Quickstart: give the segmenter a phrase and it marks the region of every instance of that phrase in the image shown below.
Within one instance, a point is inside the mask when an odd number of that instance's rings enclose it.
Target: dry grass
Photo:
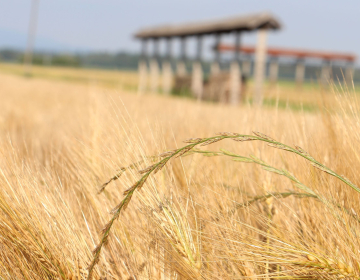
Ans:
[[[199,104],[190,100],[150,95],[138,96],[125,90],[123,86],[109,87],[102,83],[84,82],[75,83],[47,77],[26,78],[1,71],[0,77],[0,225],[0,279],[85,279],[93,257],[92,251],[102,238],[101,231],[112,216],[109,212],[123,200],[123,192],[152,170],[137,173],[160,160],[151,156],[187,145],[182,141],[191,137],[207,138],[220,131],[229,131],[255,136],[251,131],[260,131],[289,146],[299,145],[318,161],[356,185],[359,181],[360,161],[359,157],[360,125],[356,95],[337,95],[339,106],[311,113],[274,108],[256,109],[246,105],[238,108],[212,104]],[[360,279],[359,254],[359,193],[337,178],[312,165],[305,159],[296,154],[269,146],[263,141],[250,141],[240,142],[224,139],[205,147],[197,146],[201,151],[169,160],[157,174],[150,174],[141,189],[133,192],[131,202],[113,223],[93,274],[95,279],[319,279]],[[333,93],[318,94],[320,104],[332,104],[336,97]],[[114,180],[108,184],[102,193],[98,194],[99,187],[113,176]],[[237,162],[232,161],[234,154],[246,157]],[[289,93],[289,99],[297,100],[296,93]],[[257,161],[251,154],[262,160],[266,166]],[[291,175],[277,174],[288,170]],[[219,151],[220,147],[232,152]],[[87,75],[76,71],[75,75]]]

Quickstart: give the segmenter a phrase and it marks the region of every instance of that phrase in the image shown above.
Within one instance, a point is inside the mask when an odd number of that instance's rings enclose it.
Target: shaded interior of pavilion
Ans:
[[[354,66],[357,56],[351,53],[336,52],[288,48],[268,47],[266,51],[267,55],[267,77],[271,83],[276,83],[279,75],[279,68],[280,60],[285,59],[295,65],[294,74],[294,79],[297,85],[301,87],[305,80],[305,74],[306,68],[312,65],[321,70],[315,73],[315,78],[323,84],[327,84],[332,79],[344,80],[345,82],[349,82],[353,79]],[[242,58],[242,64],[243,74],[247,76],[251,76],[251,63],[254,59],[256,48],[253,46],[241,46],[239,51],[240,51]],[[235,45],[221,44],[214,46],[215,52],[225,53],[227,52],[235,52]],[[338,73],[333,73],[337,67]]]

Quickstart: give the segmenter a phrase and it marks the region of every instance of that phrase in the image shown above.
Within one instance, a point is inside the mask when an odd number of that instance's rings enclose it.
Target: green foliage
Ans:
[[[11,49],[4,49],[0,50],[0,61],[10,62],[19,61],[21,56],[22,56],[22,53],[19,51]]]
[[[59,66],[65,66],[80,67],[81,65],[81,59],[79,56],[63,55],[54,55],[51,60],[51,64]],[[44,61],[43,59],[43,64],[45,64]]]
[[[135,70],[138,66],[139,55],[123,52],[113,54],[103,52],[105,53],[92,53],[81,56],[81,65],[84,67],[95,67],[117,69],[130,69]]]

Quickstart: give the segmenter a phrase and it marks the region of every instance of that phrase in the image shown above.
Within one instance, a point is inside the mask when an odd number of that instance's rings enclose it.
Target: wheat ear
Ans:
[[[158,162],[138,172],[143,175],[134,185],[124,192],[125,197],[123,199],[111,212],[113,216],[109,222],[105,226],[101,232],[102,236],[100,242],[93,251],[93,258],[88,268],[89,273],[87,279],[90,280],[92,276],[95,265],[98,263],[101,251],[103,246],[107,241],[111,228],[115,220],[119,217],[121,210],[125,210],[129,203],[134,192],[142,187],[151,173],[155,173],[162,169],[171,158],[183,156],[191,151],[196,145],[205,146],[228,138],[232,140],[241,142],[259,140],[257,141],[267,142],[269,146],[294,153],[306,159],[315,167],[337,178],[355,190],[360,193],[360,189],[348,179],[336,173],[329,168],[317,161],[299,146],[295,146],[295,149],[289,146],[277,141],[270,137],[260,132],[254,132],[255,135],[245,135],[229,132],[220,132],[216,136],[205,138],[191,138],[184,141],[184,142],[190,144],[181,148],[161,154],[165,157]],[[119,176],[115,176],[107,182],[105,186],[112,181],[117,179]]]

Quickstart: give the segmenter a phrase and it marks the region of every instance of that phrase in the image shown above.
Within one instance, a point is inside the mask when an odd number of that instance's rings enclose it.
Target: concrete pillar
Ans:
[[[186,55],[186,37],[181,37],[181,50],[180,59],[177,63],[176,67],[176,71],[178,76],[185,76],[187,72],[185,63],[187,58]]]
[[[354,63],[352,62],[348,62],[346,67],[345,74],[345,80],[348,85],[351,85],[353,83],[354,67]]]
[[[147,67],[147,40],[145,39],[144,38],[141,42],[142,46],[141,55],[138,65],[138,73],[139,77],[138,86],[138,94],[140,94],[146,91],[147,83],[147,78],[148,74]]]
[[[271,83],[272,84],[276,84],[278,79],[278,74],[279,64],[278,57],[273,57],[270,62],[269,71],[269,79]]]
[[[295,81],[297,86],[300,87],[302,87],[304,81],[305,75],[305,66],[304,59],[298,59],[296,65]]]
[[[199,101],[201,101],[202,96],[203,84],[203,75],[202,66],[200,61],[196,61],[193,63],[192,70],[192,77],[191,88],[193,93],[198,100]]]
[[[266,58],[267,50],[267,30],[265,29],[259,29],[258,32],[258,40],[256,48],[255,64],[254,79],[254,92],[253,101],[255,105],[260,105],[262,104],[263,94],[263,86],[265,71]]]
[[[198,101],[201,101],[202,97],[203,85],[203,74],[201,61],[202,57],[202,36],[198,36],[197,41],[197,56],[195,62],[193,63],[191,88],[194,95],[197,97]]]
[[[331,62],[329,61],[324,61],[321,72],[321,81],[322,85],[327,85],[329,83],[331,75]]]
[[[163,92],[166,94],[170,94],[172,86],[172,69],[170,61],[167,60],[163,62],[162,72],[163,84]]]
[[[146,60],[140,60],[138,64],[139,81],[138,82],[138,94],[141,94],[146,91],[147,87],[147,77],[148,75],[147,64]]]
[[[165,94],[169,94],[171,90],[172,86],[172,69],[171,65],[172,49],[171,38],[167,38],[167,51],[166,58],[163,63],[162,69],[163,85],[163,91]]]
[[[151,85],[151,90],[152,92],[156,92],[158,91],[159,81],[159,75],[160,69],[159,71],[158,56],[158,52],[159,44],[158,39],[154,39],[154,51],[153,56],[150,62],[150,67]]]
[[[234,60],[231,64],[230,69],[230,104],[234,105],[238,105],[240,100],[241,90],[241,74],[239,62],[240,58],[240,31],[236,31],[235,36],[235,55]]]
[[[221,43],[221,33],[216,33],[215,42],[215,58],[212,64],[211,65],[211,74],[215,75],[220,73],[220,52],[218,48],[218,47]]]

